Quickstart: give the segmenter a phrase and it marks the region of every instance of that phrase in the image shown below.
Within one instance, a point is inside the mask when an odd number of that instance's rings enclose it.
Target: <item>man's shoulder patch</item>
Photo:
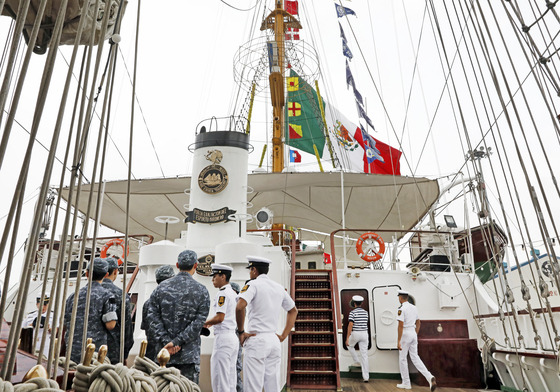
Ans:
[[[399,317],[402,313],[402,310],[399,309],[398,311],[398,315]]]
[[[220,306],[220,307],[224,305],[225,301],[225,296],[220,296],[218,299],[218,306]]]
[[[245,285],[244,285],[242,289],[241,288],[240,293],[243,293],[247,291],[250,286],[251,285],[247,284]]]

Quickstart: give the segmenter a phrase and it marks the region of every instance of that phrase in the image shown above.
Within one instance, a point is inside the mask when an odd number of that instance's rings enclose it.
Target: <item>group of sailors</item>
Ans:
[[[197,266],[197,254],[189,249],[179,253],[177,265],[179,273],[173,277],[168,268],[160,267],[156,273],[157,287],[152,293],[143,310],[144,319],[142,323],[151,350],[149,355],[154,355],[162,347],[170,351],[171,359],[168,364],[179,369],[183,375],[198,383],[200,370],[200,357],[201,333],[209,334],[208,328],[213,328],[215,340],[211,358],[211,382],[213,391],[262,391],[263,387],[268,391],[281,391],[280,372],[281,342],[286,339],[294,325],[297,314],[295,303],[283,287],[268,277],[270,260],[258,257],[248,257],[249,279],[240,291],[230,281],[233,270],[229,265],[212,264],[212,284],[219,290],[212,303],[213,314],[209,319],[210,307],[210,297],[206,287],[193,279]],[[277,336],[276,331],[282,308],[287,312],[287,319],[282,333]],[[241,348],[243,352],[242,368],[243,372],[242,389],[239,377]]]
[[[242,288],[230,281],[233,270],[229,265],[212,264],[212,284],[219,290],[212,304],[213,316],[208,318],[210,311],[210,297],[207,288],[193,278],[198,266],[198,258],[193,250],[185,250],[179,254],[176,266],[179,271],[175,276],[173,268],[168,265],[157,268],[155,275],[158,285],[143,306],[141,328],[145,330],[148,343],[146,356],[152,360],[163,347],[172,355],[168,365],[178,368],[183,375],[195,383],[199,382],[200,366],[201,334],[210,335],[208,328],[213,328],[215,340],[211,358],[211,376],[212,390],[216,392],[227,391],[281,391],[280,370],[281,344],[288,336],[295,323],[298,312],[294,301],[283,287],[268,277],[270,259],[248,256],[249,279]],[[97,348],[107,344],[110,363],[120,363],[122,289],[114,284],[118,274],[118,262],[113,258],[96,258],[86,274],[91,280],[87,334]],[[400,290],[398,294],[400,305],[397,313],[399,361],[402,382],[396,386],[402,389],[411,389],[407,359],[408,354],[418,370],[428,381],[432,392],[437,387],[435,378],[426,368],[417,353],[417,339],[420,323],[416,307],[408,301],[408,292]],[[368,313],[362,306],[364,298],[356,294],[352,299],[353,310],[348,315],[348,331],[345,342],[357,366],[361,367],[364,383],[369,381],[368,353]],[[82,356],[82,341],[88,290],[87,285],[79,290],[77,305],[74,313],[74,292],[67,298],[64,318],[65,340],[71,359],[78,364]],[[38,298],[37,309],[29,314],[22,327],[36,327],[41,338],[46,323],[48,298]],[[126,359],[133,344],[130,298],[126,294],[125,299],[123,352]],[[282,309],[288,313],[282,334],[275,333]],[[360,357],[356,354],[355,345],[359,347]],[[243,372],[242,382],[240,375],[241,368]],[[76,321],[71,325],[72,316]],[[48,324],[52,326],[52,316]]]
[[[87,335],[97,347],[107,345],[108,349],[107,356],[112,363],[118,363],[120,356],[121,330],[122,289],[114,284],[119,272],[118,260],[112,258],[102,259],[96,257],[91,268],[91,277],[89,265],[85,275],[91,280],[91,292],[89,300]],[[82,356],[82,340],[88,289],[87,285],[79,290],[77,305],[74,313],[74,292],[66,300],[64,319],[64,344],[66,348],[66,353],[73,362],[80,363]],[[48,315],[47,310],[49,302],[49,296],[43,298],[37,297],[37,310],[29,313],[22,326],[24,328],[33,327],[38,335],[35,353],[39,351],[43,337],[45,335],[45,347],[48,352],[51,335],[51,327],[53,323],[53,312]],[[124,358],[127,357],[134,343],[130,299],[127,294],[125,304],[124,324],[125,328],[124,345]],[[46,334],[42,333],[46,324],[50,327]],[[75,322],[71,324],[73,312],[75,315]],[[74,327],[72,337],[70,334],[72,325]],[[46,323],[47,316],[50,320]]]
[[[145,330],[148,343],[146,356],[153,360],[161,349],[166,348],[171,356],[167,365],[179,369],[181,373],[195,383],[199,382],[200,366],[201,334],[210,335],[208,328],[213,328],[215,340],[211,360],[211,376],[212,390],[216,392],[242,390],[246,392],[259,391],[281,391],[280,370],[281,344],[288,336],[295,323],[297,309],[293,300],[283,287],[268,277],[270,260],[259,257],[248,257],[249,279],[241,289],[235,290],[230,280],[233,270],[230,266],[212,264],[212,284],[219,290],[212,303],[213,315],[208,319],[211,303],[208,289],[193,278],[199,262],[196,253],[188,249],[179,254],[176,266],[179,270],[176,275],[172,266],[162,266],[156,270],[157,287],[143,306],[141,328]],[[98,349],[102,345],[108,345],[108,357],[112,363],[120,363],[122,290],[113,283],[118,273],[118,262],[114,259],[95,258],[86,273],[91,282],[88,313],[87,336]],[[82,341],[88,290],[87,285],[79,290],[77,304],[74,310],[74,293],[66,300],[64,323],[67,353],[75,363],[79,363],[82,356]],[[125,313],[124,359],[126,359],[133,344],[130,299],[126,294]],[[29,326],[44,325],[44,318],[39,319],[39,308],[28,316]],[[276,331],[282,309],[287,312],[286,323],[280,335]],[[241,350],[243,378],[238,382],[241,365]],[[72,316],[76,321],[71,325]]]
[[[437,385],[436,378],[426,367],[420,358],[417,351],[418,341],[417,337],[421,324],[416,306],[409,302],[409,292],[400,289],[397,294],[400,305],[397,312],[397,345],[399,352],[399,366],[402,382],[396,385],[398,389],[412,390],[408,366],[408,355],[418,371],[427,379],[431,392],[436,391]],[[349,312],[347,333],[345,343],[354,361],[351,367],[361,367],[363,382],[367,383],[369,379],[368,346],[369,342],[368,329],[369,313],[363,306],[364,298],[359,295],[353,295],[350,306],[354,309]],[[358,357],[355,348],[356,344],[359,348],[360,356]]]

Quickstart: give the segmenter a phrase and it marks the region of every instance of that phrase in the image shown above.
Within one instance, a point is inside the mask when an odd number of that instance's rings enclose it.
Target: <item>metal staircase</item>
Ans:
[[[338,358],[337,335],[335,317],[335,306],[331,270],[297,270],[295,276],[295,301],[299,312],[295,324],[295,331],[291,334],[289,340],[288,377],[288,390],[304,389],[327,390],[341,390]]]

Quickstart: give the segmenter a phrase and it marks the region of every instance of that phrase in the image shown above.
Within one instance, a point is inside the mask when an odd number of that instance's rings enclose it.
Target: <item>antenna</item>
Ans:
[[[164,223],[165,225],[165,232],[164,239],[167,240],[168,230],[168,225],[171,224],[175,224],[179,222],[180,220],[179,218],[172,216],[159,216],[153,219],[159,223]]]

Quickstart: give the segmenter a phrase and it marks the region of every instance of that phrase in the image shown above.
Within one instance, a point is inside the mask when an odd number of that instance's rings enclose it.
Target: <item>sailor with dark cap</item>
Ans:
[[[151,300],[151,295],[144,303],[142,311],[142,318],[141,327],[146,333],[147,345],[145,357],[155,361],[157,353],[156,350],[155,338],[153,337],[152,328],[149,321],[148,314],[149,305]],[[165,265],[156,269],[155,274],[155,278],[158,285],[162,282],[166,280],[175,276],[175,271],[171,265]]]
[[[105,259],[95,258],[93,262],[92,277],[89,276],[89,265],[85,275],[92,279],[87,328],[87,338],[91,338],[97,350],[102,345],[107,345],[108,334],[110,330],[114,329],[117,321],[116,304],[116,299],[112,293],[102,287],[102,281],[108,274],[108,265]],[[84,329],[86,299],[88,290],[88,284],[79,290],[75,326],[72,347],[66,349],[67,355],[70,353],[71,360],[77,363],[81,362],[83,327]],[[65,336],[65,342],[69,342],[70,323],[74,301],[74,292],[66,299],[66,305],[64,318]]]
[[[435,377],[430,373],[418,355],[417,348],[417,336],[421,323],[418,316],[418,312],[416,307],[408,301],[409,293],[403,290],[398,290],[398,297],[401,304],[397,312],[398,328],[399,365],[402,381],[397,387],[403,389],[411,389],[410,377],[408,371],[408,364],[407,357],[409,353],[412,362],[420,373],[424,376],[429,383],[430,387],[430,391],[434,391],[437,386]]]
[[[346,341],[346,345],[355,363],[354,366],[361,366],[363,382],[368,382],[369,378],[368,347],[369,340],[368,337],[368,322],[369,316],[367,311],[362,306],[364,299],[361,295],[354,295],[352,298],[352,306],[355,308],[349,313],[348,320],[348,327]],[[360,358],[358,358],[355,348],[356,343],[358,345],[360,353]]]
[[[22,325],[22,328],[34,328],[34,335],[38,336],[35,348],[36,354],[40,349],[41,344],[43,337],[44,329],[47,324],[47,310],[50,298],[47,294],[43,299],[37,296],[37,310],[34,310],[28,314]],[[47,352],[50,344],[51,330],[53,323],[53,316],[54,314],[51,310],[48,320],[48,330],[45,339],[45,345]]]
[[[116,285],[114,283],[118,276],[119,270],[118,261],[114,258],[110,257],[106,259],[108,266],[108,276],[103,281],[102,286],[106,289],[113,293],[116,299],[116,310],[118,319],[115,328],[109,332],[108,339],[108,356],[112,364],[120,363],[121,323],[123,290]],[[125,305],[125,323],[124,355],[123,360],[125,362],[134,343],[130,298],[127,293]]]
[[[294,325],[298,312],[293,300],[281,285],[271,280],[267,275],[271,261],[265,258],[253,256],[248,256],[250,275],[251,280],[241,289],[238,299],[236,310],[237,331],[240,341],[244,348],[243,368],[244,392],[262,392],[263,386],[266,392],[280,391],[280,375],[281,343],[286,339]],[[276,334],[280,313],[283,308],[287,313],[286,323],[281,334]],[[244,330],[246,308],[247,310],[247,331]]]
[[[239,348],[239,341],[235,333],[236,322],[235,318],[236,294],[229,283],[233,269],[229,266],[217,264],[212,264],[212,284],[219,290],[214,301],[213,307],[216,315],[205,322],[204,327],[208,328],[214,326],[215,341],[211,358],[211,379],[212,389],[214,392],[235,391],[237,386],[231,381],[237,378],[236,369],[237,356]]]
[[[157,351],[162,348],[166,348],[172,356],[168,365],[178,368],[185,377],[198,384],[200,369],[200,347],[201,343],[200,334],[209,312],[210,302],[208,290],[191,276],[196,272],[197,262],[197,254],[191,250],[185,250],[179,254],[177,265],[179,272],[175,277],[166,280],[157,287],[152,294],[148,311],[148,317],[156,343]]]

